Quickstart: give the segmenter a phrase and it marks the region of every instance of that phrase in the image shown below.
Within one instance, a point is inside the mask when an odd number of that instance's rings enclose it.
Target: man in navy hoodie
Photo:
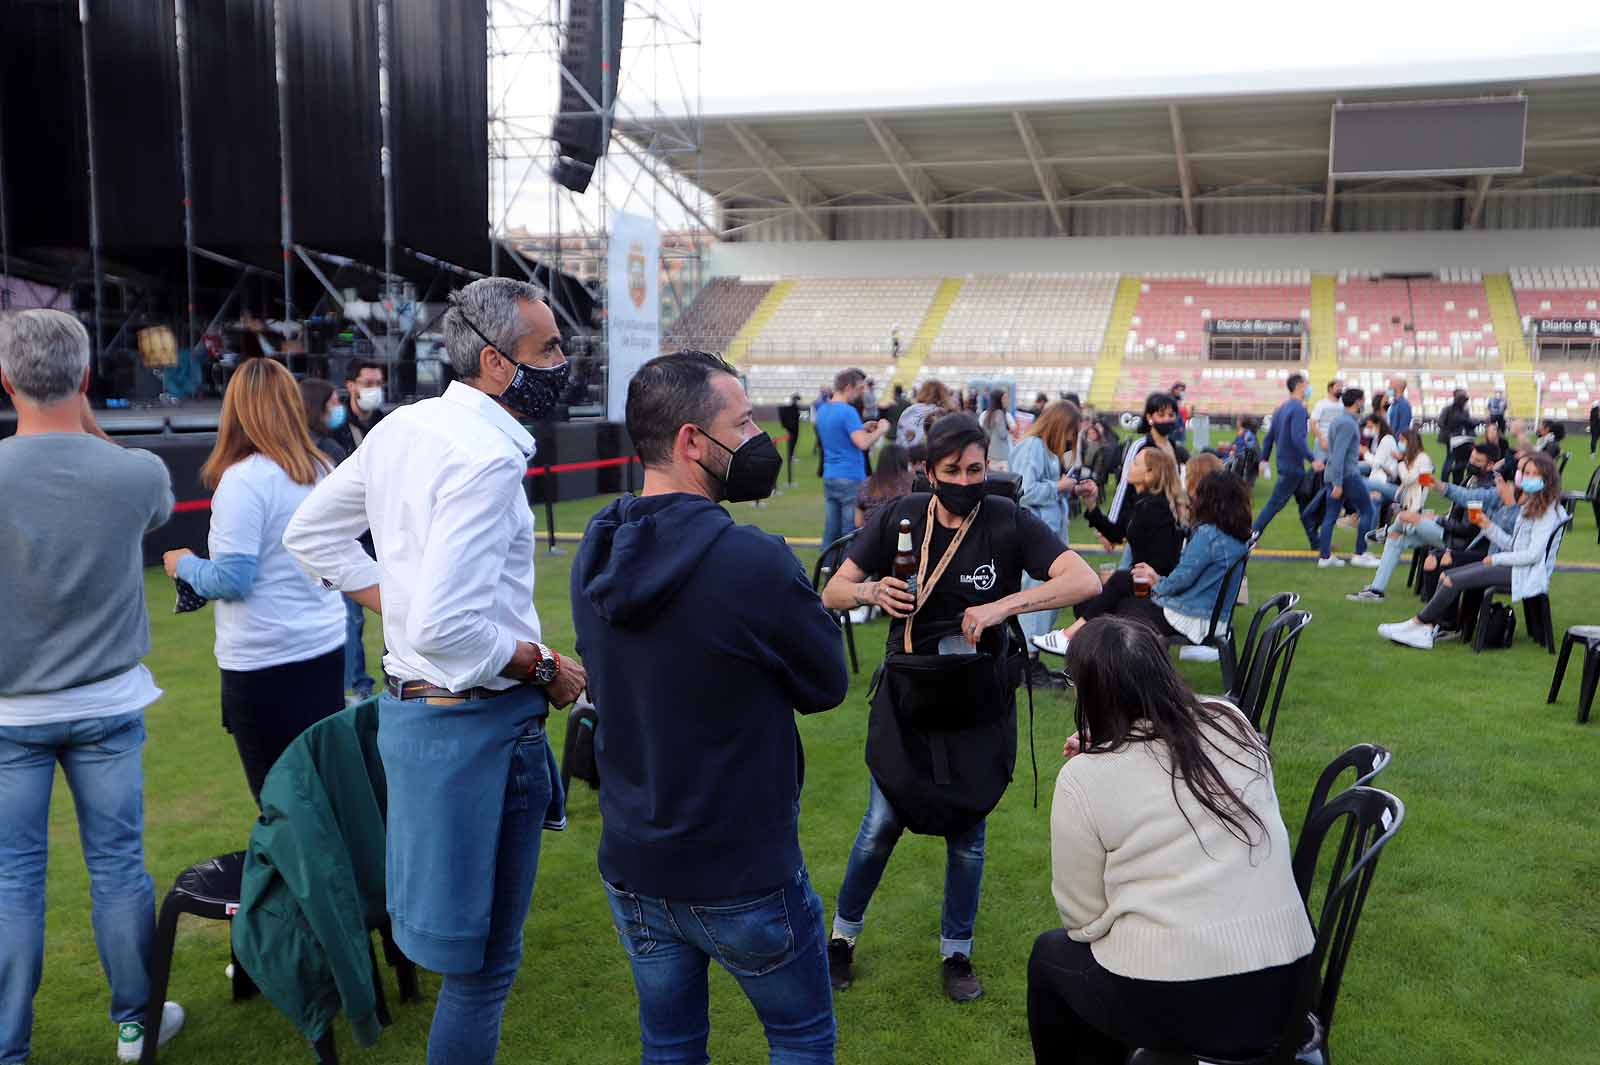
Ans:
[[[618,932],[634,972],[645,1060],[708,1061],[708,963],[713,958],[738,980],[764,1025],[775,1062],[833,1063],[835,1031],[821,900],[811,886],[797,836],[804,760],[793,712],[814,713],[839,705],[849,689],[840,636],[794,555],[780,538],[735,522],[719,502],[760,498],[772,492],[782,458],[754,420],[751,404],[730,367],[714,354],[679,352],[648,361],[629,384],[625,425],[645,467],[643,494],[624,496],[592,518],[573,566],[571,596],[575,628],[599,719],[595,745],[604,826],[597,859]]]

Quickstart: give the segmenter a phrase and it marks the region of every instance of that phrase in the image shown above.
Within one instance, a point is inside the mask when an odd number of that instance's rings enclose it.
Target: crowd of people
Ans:
[[[707,1062],[710,963],[735,977],[763,1025],[774,1061],[832,1063],[837,1039],[833,998],[873,972],[857,964],[869,908],[905,831],[944,838],[946,870],[937,957],[945,995],[964,1003],[984,994],[975,957],[988,821],[1015,769],[1019,685],[1076,686],[1075,717],[1050,811],[1051,885],[1061,923],[1037,937],[1028,968],[1027,1021],[1038,1062],[1121,1063],[1134,1045],[1236,1058],[1269,1050],[1288,1026],[1313,944],[1264,743],[1235,706],[1194,696],[1171,664],[1166,645],[1204,643],[1214,615],[1231,618],[1241,558],[1291,498],[1324,566],[1342,511],[1351,510],[1374,583],[1351,598],[1377,601],[1407,547],[1429,545],[1434,594],[1415,617],[1383,631],[1398,642],[1431,647],[1466,591],[1499,587],[1522,599],[1549,586],[1550,539],[1564,519],[1557,466],[1543,450],[1473,439],[1461,462],[1465,486],[1434,478],[1401,387],[1385,413],[1336,381],[1309,415],[1297,373],[1263,440],[1243,426],[1223,456],[1188,452],[1182,385],[1148,396],[1134,437],[1069,395],[1021,411],[1003,391],[962,398],[938,380],[880,398],[865,373],[844,370],[813,409],[826,508],[823,541],[842,553],[820,596],[782,539],[736,521],[723,505],[771,496],[785,464],[730,367],[716,355],[686,350],[647,361],[628,385],[625,427],[644,467],[644,487],[596,513],[573,560],[569,597],[577,644],[568,654],[546,645],[534,603],[533,522],[521,484],[538,444],[522,423],[550,412],[568,373],[554,317],[530,285],[494,277],[460,289],[441,323],[455,378],[442,396],[381,414],[381,368],[357,365],[340,393],[257,358],[232,375],[204,481],[214,491],[206,553],[167,553],[181,609],[213,603],[222,718],[257,802],[273,765],[300,734],[373,687],[351,647],[367,610],[381,618],[385,649],[377,742],[386,781],[385,899],[396,945],[442,979],[427,1044],[429,1062],[493,1062],[508,993],[519,969],[544,832],[565,825],[563,790],[544,722],[586,692],[597,709],[601,884],[636,990],[643,1061]],[[141,660],[151,649],[139,543],[173,513],[172,481],[158,458],[108,441],[87,406],[89,337],[70,314],[27,310],[0,324],[0,378],[19,409],[18,434],[0,443],[0,494],[34,501],[4,516],[0,584],[15,590],[17,623],[0,638],[0,943],[0,1063],[26,1061],[44,952],[45,836],[54,766],[66,769],[90,872],[92,915],[124,1061],[142,1051],[155,903],[143,856],[143,711],[162,694]],[[864,811],[831,912],[812,884],[798,828],[805,759],[794,717],[839,707],[850,687],[834,613],[864,607],[889,617],[884,660],[869,697]],[[1080,511],[1117,562],[1096,573],[1067,543],[1067,520]],[[1274,491],[1254,522],[1248,478],[1258,456]],[[1445,519],[1420,509],[1435,488],[1461,509]],[[182,1029],[182,1008],[166,1004],[161,1041]],[[1498,431],[1531,445],[1516,422]]]

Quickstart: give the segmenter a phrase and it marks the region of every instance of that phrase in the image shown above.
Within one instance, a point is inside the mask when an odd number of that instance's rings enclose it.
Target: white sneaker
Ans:
[[[1317,564],[1319,568],[1341,568],[1347,565],[1344,559],[1334,556],[1330,556],[1325,558],[1319,558]]]
[[[137,1061],[141,1057],[144,1044],[144,1024],[137,1022],[124,1022],[118,1026],[117,1058],[122,1061]],[[167,1001],[164,1005],[158,1042],[158,1046],[165,1046],[183,1027],[185,1020],[185,1012],[179,1003]]]
[[[1434,647],[1435,626],[1418,623],[1412,623],[1395,633],[1392,639],[1401,644],[1423,650],[1430,650]]]
[[[1357,592],[1347,594],[1345,598],[1349,601],[1356,602],[1383,602],[1386,598],[1385,594],[1369,585]]]
[[[1214,663],[1219,661],[1220,653],[1218,649],[1210,646],[1192,646],[1181,646],[1179,656],[1180,661]]]
[[[1033,637],[1032,642],[1039,650],[1056,655],[1066,656],[1070,642],[1064,630],[1053,630],[1044,634]]]
[[[870,619],[871,606],[864,605],[855,608],[849,611],[850,620],[853,625],[863,625],[868,623]]]
[[[1350,565],[1361,568],[1376,569],[1381,565],[1380,559],[1369,552],[1362,552],[1351,557],[1349,561]]]

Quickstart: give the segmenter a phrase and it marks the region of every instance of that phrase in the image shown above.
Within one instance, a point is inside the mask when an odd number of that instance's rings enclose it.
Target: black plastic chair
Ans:
[[[1259,540],[1260,533],[1252,533],[1247,543],[1245,552],[1229,566],[1225,572],[1214,604],[1205,638],[1197,645],[1182,635],[1168,636],[1165,641],[1167,647],[1206,646],[1218,650],[1224,692],[1234,691],[1238,685],[1238,655],[1235,642],[1233,618],[1237,605],[1237,596],[1245,578],[1249,558]],[[1223,618],[1224,603],[1229,604],[1228,616]]]
[[[1248,676],[1261,628],[1268,621],[1268,614],[1275,611],[1274,618],[1295,607],[1301,599],[1297,592],[1281,592],[1271,597],[1258,606],[1253,616],[1244,641],[1240,646],[1234,688],[1225,693],[1225,697],[1237,705],[1243,697],[1242,682]]]
[[[1270,748],[1283,694],[1300,637],[1312,621],[1312,614],[1302,610],[1291,610],[1281,614],[1268,625],[1262,636],[1245,683],[1240,708]]]
[[[824,588],[828,579],[842,562],[849,544],[858,534],[860,530],[853,530],[822,549],[813,570],[812,579],[815,590],[820,594]],[[842,625],[853,675],[860,672],[850,613],[846,611],[831,611],[837,623]]]
[[[1558,476],[1563,476],[1569,462],[1572,456],[1570,452],[1562,451],[1558,463]]]
[[[1306,824],[1297,843],[1293,863],[1297,885],[1314,917],[1316,941],[1312,954],[1301,962],[1296,1003],[1278,1046],[1260,1056],[1243,1059],[1225,1058],[1207,1054],[1136,1050],[1128,1057],[1128,1065],[1324,1065],[1331,1060],[1329,1046],[1336,1003],[1356,931],[1381,853],[1398,831],[1406,816],[1400,799],[1386,792],[1366,786],[1353,786],[1331,799]],[[1326,890],[1318,907],[1310,902],[1324,843],[1339,828],[1339,844],[1326,874]]]
[[[1558,696],[1574,645],[1578,643],[1584,643],[1581,684],[1577,710],[1577,724],[1584,724],[1588,722],[1597,685],[1600,681],[1600,626],[1582,625],[1569,627],[1564,635],[1560,652],[1547,697],[1547,704],[1553,704]]]
[[[1355,770],[1356,776],[1350,787],[1367,786],[1390,764],[1393,754],[1381,745],[1362,743],[1353,746],[1338,756],[1325,767],[1314,788],[1308,807],[1304,823],[1309,824],[1325,804],[1337,781],[1348,770]]]
[[[1570,511],[1574,511],[1577,503],[1586,502],[1591,505],[1596,520],[1597,542],[1600,542],[1600,466],[1597,466],[1583,492],[1567,491],[1562,494],[1563,505]]]
[[[1524,626],[1528,635],[1554,655],[1556,651],[1555,637],[1549,593],[1542,593],[1523,599]],[[1486,622],[1490,606],[1498,595],[1509,595],[1509,589],[1484,588],[1476,613],[1472,644],[1475,654],[1484,651],[1484,641],[1487,630]],[[1544,554],[1547,566],[1552,555],[1559,551],[1560,542],[1573,526],[1574,518],[1570,516],[1550,534]]]
[[[157,1061],[162,1015],[169,983],[178,919],[183,914],[230,922],[239,908],[245,851],[237,851],[200,862],[179,874],[160,907],[150,961],[151,996],[146,1008],[145,1037],[140,1062],[150,1065]],[[420,997],[415,966],[394,943],[387,919],[380,930],[386,962],[395,969],[402,1002],[410,1002]],[[259,991],[230,949],[233,999],[237,1001],[254,997]],[[372,959],[377,1018],[384,1027],[391,1023],[375,953]],[[332,1027],[314,1044],[319,1065],[338,1065]]]

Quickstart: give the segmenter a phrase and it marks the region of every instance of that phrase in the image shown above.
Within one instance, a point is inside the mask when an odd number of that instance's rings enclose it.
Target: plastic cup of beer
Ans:
[[[1475,525],[1479,525],[1483,524],[1483,504],[1481,500],[1472,500],[1467,503],[1466,510],[1466,515],[1469,521]]]
[[[1434,479],[1431,473],[1424,472],[1418,477],[1418,482],[1423,488],[1427,489],[1432,487],[1434,483]]]
[[[1133,574],[1133,589],[1135,597],[1140,598],[1147,598],[1150,592],[1150,584],[1147,577],[1142,572],[1136,570]]]
[[[1118,569],[1116,562],[1105,562],[1098,565],[1098,572],[1103,586]]]

